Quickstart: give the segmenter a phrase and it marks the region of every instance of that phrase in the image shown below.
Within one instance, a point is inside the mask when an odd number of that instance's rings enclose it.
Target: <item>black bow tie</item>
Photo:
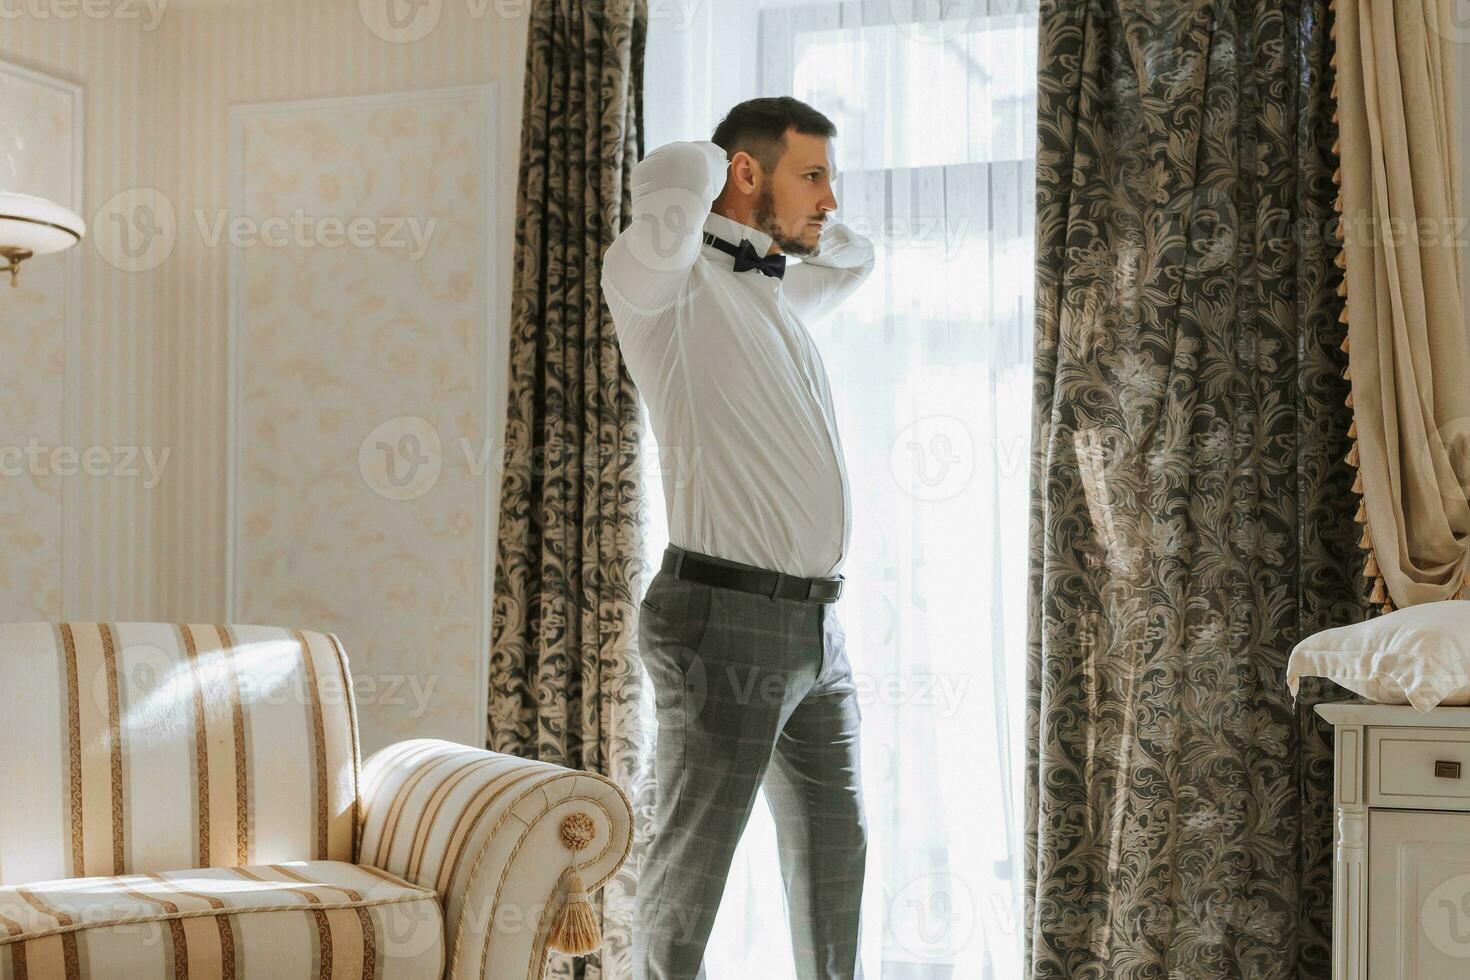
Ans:
[[[734,271],[738,273],[751,269],[758,269],[764,274],[780,278],[784,276],[786,257],[782,252],[764,256],[758,254],[752,242],[743,238],[738,247],[706,231],[703,236],[705,242],[734,256]]]

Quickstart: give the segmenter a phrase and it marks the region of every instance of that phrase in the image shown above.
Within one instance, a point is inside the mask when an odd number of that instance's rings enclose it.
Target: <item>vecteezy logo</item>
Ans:
[[[1427,29],[1431,36],[1438,35],[1455,44],[1464,44],[1470,41],[1470,0],[1445,0],[1437,5],[1426,5],[1426,9],[1431,6],[1437,8],[1436,14],[1432,14],[1426,18]]]
[[[91,227],[93,245],[106,262],[124,272],[141,272],[157,268],[172,254],[177,238],[177,223],[173,205],[167,197],[153,188],[140,187],[123,191],[110,198],[94,214]]]
[[[421,39],[429,34],[436,26],[442,13],[442,0],[359,0],[359,13],[364,23],[373,34],[390,43],[410,43]]]
[[[641,203],[646,213],[640,220],[646,224],[629,237],[629,251],[640,264],[651,271],[673,271],[689,264],[682,257],[688,250],[691,239],[702,235],[703,227],[695,224],[694,216],[707,209],[702,206],[699,196],[683,188],[672,187],[653,192]]]
[[[952,873],[931,873],[912,880],[895,894],[889,906],[889,922],[899,945],[914,956],[929,960],[947,961],[964,948],[974,928],[976,913],[973,898],[966,884]]]
[[[1444,880],[1425,897],[1420,914],[1421,927],[1425,936],[1435,948],[1446,956],[1456,958],[1470,958],[1470,874],[1461,874]]]
[[[436,428],[425,419],[413,416],[400,416],[384,422],[372,430],[360,444],[358,460],[360,472],[369,488],[384,498],[401,501],[417,498],[429,492],[436,484],[442,470],[442,444]]]
[[[115,670],[95,669],[92,674],[90,692],[95,707],[105,717],[115,710],[121,712],[122,723],[130,739],[139,740],[165,734],[178,722],[176,715],[178,705],[187,704],[191,696],[191,675],[188,669],[175,662],[160,648],[144,644],[125,645],[115,653]]]
[[[890,469],[900,488],[921,500],[938,501],[951,498],[962,492],[969,483],[974,470],[975,448],[969,429],[962,421],[952,416],[936,415],[916,420],[898,433],[890,449]]]
[[[890,15],[901,32],[919,41],[927,43],[943,43],[959,35],[967,29],[976,12],[976,0],[889,0]]]

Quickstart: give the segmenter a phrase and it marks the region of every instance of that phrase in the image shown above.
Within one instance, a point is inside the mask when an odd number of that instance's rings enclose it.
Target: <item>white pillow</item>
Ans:
[[[1361,623],[1322,631],[1304,640],[1294,648],[1287,665],[1287,685],[1295,700],[1301,676],[1323,676],[1371,701],[1388,704],[1411,704],[1421,712],[1428,712],[1437,705],[1470,705],[1470,601],[1449,600],[1408,607]]]

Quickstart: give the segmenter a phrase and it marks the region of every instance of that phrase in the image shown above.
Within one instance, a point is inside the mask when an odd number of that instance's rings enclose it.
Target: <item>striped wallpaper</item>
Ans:
[[[155,281],[118,270],[85,244],[68,256],[35,259],[22,274],[19,290],[0,282],[0,318],[24,299],[28,289],[65,281],[63,262],[74,272],[80,305],[77,334],[61,355],[9,367],[45,376],[50,389],[43,400],[10,407],[5,444],[24,445],[28,436],[49,447],[159,446],[163,441],[158,388],[165,382],[160,347],[164,332]],[[57,535],[55,522],[32,509],[8,527],[0,546],[0,575],[8,618],[139,619],[157,610],[160,580],[158,525],[164,509],[164,483],[146,491],[139,479],[115,475],[91,476],[62,476],[68,535]],[[9,15],[33,9],[22,4],[9,6],[0,21],[0,61],[82,87],[83,117],[81,207],[74,206],[90,224],[92,208],[154,167],[155,144],[136,126],[145,93],[159,88],[158,65],[148,58],[148,43],[134,25],[114,20],[64,20]],[[36,558],[52,565],[43,585],[23,562]],[[0,478],[14,501],[27,481],[22,476]],[[67,422],[59,426],[51,415],[63,403]],[[30,390],[41,392],[33,376]]]
[[[215,622],[225,615],[228,248],[205,243],[193,215],[213,216],[229,207],[228,108],[235,104],[388,93],[498,81],[498,158],[492,168],[499,240],[490,286],[496,327],[490,380],[496,439],[503,425],[509,294],[527,4],[516,0],[436,0],[417,6],[380,0],[172,0],[157,12],[158,0],[109,5],[114,17],[62,16],[86,6],[54,0],[28,0],[0,20],[0,60],[81,85],[85,93],[84,218],[92,225],[99,206],[119,193],[138,188],[173,207],[178,236],[129,272],[104,259],[95,239],[82,246],[83,357],[79,439],[85,444],[146,444],[172,448],[159,488],[144,492],[136,481],[92,480],[80,496],[75,593],[63,595],[53,617]],[[407,26],[385,18],[388,10],[413,14]]]
[[[518,5],[481,4],[458,0],[411,9],[441,13],[437,24],[422,39],[401,43],[384,40],[367,27],[362,11],[378,0],[308,0],[221,2],[171,4],[154,43],[163,58],[157,104],[141,107],[155,122],[160,145],[159,182],[180,213],[228,208],[228,108],[231,104],[396,92],[499,80],[500,160],[494,170],[500,202],[514,201],[526,24],[523,15],[505,20],[495,13]],[[159,394],[164,429],[176,443],[176,465],[160,517],[161,562],[157,608],[162,618],[195,621],[218,619],[224,612],[228,249],[205,246],[197,234],[181,234],[172,257],[160,269],[162,333],[159,355],[167,382]],[[502,246],[491,296],[509,297],[513,206],[499,208]],[[496,346],[491,362],[501,374],[508,356],[509,301],[496,304]],[[492,393],[505,391],[500,376],[491,379]],[[504,396],[491,398],[503,420]]]

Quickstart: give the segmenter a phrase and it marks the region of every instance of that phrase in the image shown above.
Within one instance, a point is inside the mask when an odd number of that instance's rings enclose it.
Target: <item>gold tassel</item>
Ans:
[[[1360,499],[1354,520],[1358,523],[1365,523],[1367,518],[1366,511],[1366,504],[1365,499]]]
[[[1354,442],[1346,457],[1346,461],[1350,466],[1358,467],[1360,462],[1360,457],[1358,443]]]
[[[1339,112],[1335,109],[1331,116],[1333,124],[1340,124]]]
[[[1344,277],[1339,280],[1336,290],[1337,295],[1340,297],[1347,298],[1347,279]]]
[[[1370,552],[1366,558],[1364,568],[1364,576],[1368,578],[1374,578],[1380,576],[1381,570],[1374,554]]]
[[[1352,376],[1351,371],[1351,363],[1346,367],[1345,367],[1342,373],[1344,380],[1351,381]]]
[[[1339,96],[1339,84],[1335,79],[1331,88],[1331,98],[1334,100],[1338,100]]]
[[[1345,324],[1350,323],[1347,305],[1346,307],[1345,303],[1339,315],[1338,322]],[[1346,338],[1341,346],[1341,348],[1346,352],[1348,348]]]
[[[591,905],[588,893],[577,866],[576,854],[588,845],[595,836],[595,828],[591,818],[586,813],[576,812],[563,819],[560,833],[562,841],[573,853],[573,862],[564,876],[566,883],[566,896],[557,914],[548,937],[549,946],[574,955],[583,955],[594,951],[603,945],[598,918]]]
[[[591,906],[585,885],[575,866],[566,877],[567,896],[552,927],[548,942],[553,948],[575,955],[584,955],[598,949],[603,944],[597,917]]]
[[[1373,546],[1371,532],[1369,526],[1365,524],[1358,543],[1361,548],[1365,550],[1371,550]]]
[[[1374,580],[1373,588],[1369,600],[1372,604],[1386,604],[1388,600],[1388,596],[1383,578],[1379,577]]]
[[[1346,353],[1350,352],[1350,342],[1349,337],[1345,336],[1344,340],[1340,346],[1340,350]],[[1344,308],[1343,315],[1340,319],[1342,319],[1342,322],[1347,322],[1346,317],[1346,308]]]
[[[1353,395],[1350,389],[1344,401],[1345,406],[1351,408],[1353,407]]]
[[[1343,196],[1341,192],[1339,192],[1334,199],[1334,208],[1338,213],[1342,213],[1343,207]]]
[[[1360,495],[1364,494],[1364,489],[1361,471],[1360,470],[1355,474],[1355,478],[1351,489],[1353,493]]]
[[[1347,258],[1345,250],[1339,250],[1334,257],[1334,264],[1340,269],[1346,270],[1347,266]]]
[[[1331,149],[1331,151],[1334,155],[1341,156],[1341,143],[1340,138],[1335,139]],[[1336,62],[1336,56],[1334,56],[1333,61]]]
[[[1358,430],[1355,419],[1350,422],[1349,430],[1347,434],[1350,439],[1356,440],[1358,436]]]

